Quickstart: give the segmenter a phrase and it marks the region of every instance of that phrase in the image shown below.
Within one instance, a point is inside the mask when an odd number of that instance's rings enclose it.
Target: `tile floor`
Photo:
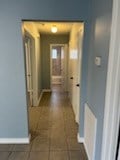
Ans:
[[[0,145],[0,160],[87,160],[87,159],[83,144],[78,144],[77,141],[77,133],[78,127],[74,120],[74,114],[66,93],[62,92],[62,90],[57,90],[55,86],[52,93],[44,93],[40,103],[39,107],[31,107],[30,110],[29,115],[31,138],[31,143],[28,145]]]

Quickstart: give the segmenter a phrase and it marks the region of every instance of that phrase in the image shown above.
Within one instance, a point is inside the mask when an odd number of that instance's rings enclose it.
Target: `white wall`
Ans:
[[[96,136],[97,120],[95,116],[91,110],[90,109],[88,105],[86,103],[85,106],[85,119],[84,134],[85,134],[84,137],[84,143],[85,147],[89,160],[96,160],[94,159],[95,157],[95,150]]]

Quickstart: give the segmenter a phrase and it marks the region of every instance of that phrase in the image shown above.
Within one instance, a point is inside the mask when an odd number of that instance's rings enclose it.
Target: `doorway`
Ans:
[[[27,91],[28,105],[29,107],[33,106],[33,78],[34,80],[33,75],[33,69],[34,65],[33,63],[34,59],[33,54],[33,49],[32,45],[33,47],[33,42],[34,40],[32,36],[26,31],[25,30],[24,40],[25,56],[25,61],[26,67],[25,65],[26,69],[26,81],[27,85],[26,88],[27,86]]]
[[[50,47],[50,72],[51,76],[50,80],[51,78],[50,84],[51,82],[51,89],[52,91],[56,91],[57,89],[62,91],[67,92],[67,86],[68,70],[68,62],[67,55],[68,57],[67,46],[68,48],[67,44],[51,44]]]
[[[33,38],[35,43],[34,47],[34,51],[32,59],[34,63],[33,64],[32,76],[33,78],[32,88],[31,92],[35,95],[38,102],[36,106],[40,108],[40,102],[42,101],[43,106],[47,106],[50,102],[52,106],[54,99],[56,104],[59,100],[59,104],[62,104],[62,99],[63,97],[70,100],[70,106],[72,107],[74,115],[74,119],[78,124],[75,125],[79,126],[80,108],[80,88],[81,74],[82,52],[82,46],[84,30],[84,24],[83,22],[79,23],[67,22],[30,22],[26,21],[28,22],[24,22],[24,29],[25,29],[31,34]],[[58,27],[58,33],[56,34],[51,33],[50,27],[54,24]],[[51,90],[57,92],[51,94]],[[51,98],[49,102],[47,98],[47,97]],[[27,44],[25,44],[26,46],[26,50],[28,49]],[[34,101],[34,95],[32,98],[33,98],[32,104]],[[35,91],[37,92],[34,92],[34,85],[35,87]],[[78,127],[77,128],[77,133],[78,131]],[[61,97],[58,96],[61,95]],[[27,61],[26,64],[28,63]],[[46,92],[48,93],[43,93]],[[32,121],[31,124],[33,123]]]

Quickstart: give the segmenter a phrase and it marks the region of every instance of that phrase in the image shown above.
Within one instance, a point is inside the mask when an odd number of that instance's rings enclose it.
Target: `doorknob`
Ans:
[[[70,77],[70,79],[73,79],[73,77]]]
[[[78,87],[81,85],[77,84],[75,85]]]

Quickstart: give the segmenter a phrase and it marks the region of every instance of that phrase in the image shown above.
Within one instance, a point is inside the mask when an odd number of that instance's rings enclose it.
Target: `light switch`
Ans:
[[[95,56],[95,63],[97,66],[101,66],[101,57],[97,56],[96,58]]]

